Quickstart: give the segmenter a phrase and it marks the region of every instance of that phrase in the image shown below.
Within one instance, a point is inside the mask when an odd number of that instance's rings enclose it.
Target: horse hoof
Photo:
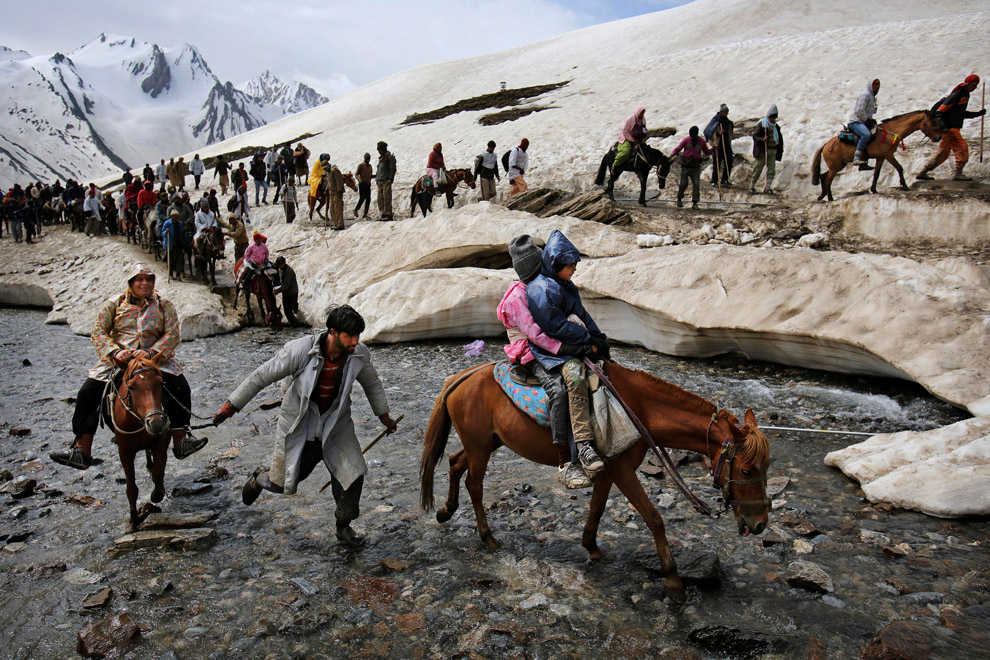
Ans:
[[[441,509],[436,512],[436,519],[438,523],[445,523],[449,521],[452,517],[453,511],[448,512],[446,507]]]
[[[597,547],[589,551],[589,559],[593,561],[597,561],[604,558],[605,554],[600,548]]]
[[[150,501],[153,503],[157,503],[161,502],[164,498],[165,494],[164,488],[155,487],[150,496]]]
[[[484,540],[488,550],[494,551],[499,549],[502,547],[502,543],[497,540],[494,537],[490,536]]]
[[[132,521],[132,522],[128,524],[127,529],[127,534],[134,534],[140,530],[140,524]]]
[[[668,598],[675,604],[683,604],[686,600],[685,590],[682,582],[679,577],[668,577],[663,582],[664,591]]]

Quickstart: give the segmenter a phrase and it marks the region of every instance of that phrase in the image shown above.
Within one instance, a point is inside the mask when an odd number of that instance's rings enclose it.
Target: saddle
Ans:
[[[837,136],[841,142],[857,145],[860,137],[849,129],[848,125],[843,124],[841,129]],[[869,120],[871,121],[867,124],[871,132],[870,143],[877,137],[877,123],[873,120]]]

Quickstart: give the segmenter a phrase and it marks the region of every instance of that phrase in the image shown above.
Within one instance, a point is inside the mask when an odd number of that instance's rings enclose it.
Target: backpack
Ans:
[[[227,208],[228,212],[234,213],[237,207],[238,203],[237,195],[235,194],[231,196],[227,203]]]
[[[511,150],[505,152],[501,158],[501,161],[504,168],[505,172],[509,172],[509,159]]]

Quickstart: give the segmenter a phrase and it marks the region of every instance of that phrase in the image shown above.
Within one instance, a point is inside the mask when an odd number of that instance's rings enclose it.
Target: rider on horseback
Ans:
[[[267,244],[267,237],[256,231],[253,235],[254,242],[245,250],[242,262],[242,266],[238,278],[237,287],[241,288],[248,279],[248,271],[252,272],[263,269],[268,263],[270,254]]]
[[[319,188],[326,170],[329,166],[329,154],[322,153],[314,164],[308,182],[310,186],[310,196],[316,199],[319,195]]]
[[[868,163],[867,150],[877,123],[873,118],[877,107],[876,96],[880,88],[880,79],[873,79],[868,84],[865,91],[859,97],[851,113],[847,124],[849,129],[859,137],[853,164],[858,165],[860,170],[872,170]]]
[[[572,463],[569,441],[570,426],[567,390],[560,370],[548,371],[536,361],[530,347],[530,342],[552,354],[591,355],[591,345],[572,346],[546,335],[534,320],[528,306],[526,287],[539,275],[542,268],[543,251],[534,245],[529,235],[515,237],[509,244],[509,252],[519,280],[512,283],[497,308],[498,319],[505,325],[510,343],[504,349],[513,364],[512,371],[523,371],[523,380],[530,375],[536,376],[547,395],[547,403],[553,442],[558,452],[558,481],[568,489],[589,487],[592,483],[576,464]]]
[[[637,106],[633,114],[626,118],[620,131],[618,150],[613,165],[613,171],[634,155],[634,150],[647,136],[647,130],[645,120],[645,106]]]
[[[170,423],[175,458],[183,459],[203,448],[208,439],[196,439],[188,433],[192,391],[173,353],[180,342],[180,326],[174,305],[155,291],[155,273],[150,267],[135,263],[128,276],[126,293],[108,300],[97,315],[92,335],[92,340],[101,362],[92,369],[77,395],[72,425],[75,438],[68,449],[50,452],[50,458],[58,463],[82,470],[92,465],[91,447],[100,417],[103,398],[111,379],[118,383],[121,372],[132,359],[139,357],[150,359],[157,353],[164,353],[160,366],[162,373],[164,394],[163,401]]]
[[[438,142],[434,146],[428,157],[428,162],[424,184],[426,188],[431,188],[435,196],[440,194],[440,186],[446,183],[446,176],[444,159],[442,153],[442,144]]]
[[[543,252],[541,273],[527,286],[526,292],[529,310],[534,320],[547,336],[565,343],[568,351],[562,349],[555,355],[530,340],[529,346],[537,363],[546,371],[562,374],[567,392],[572,429],[579,459],[584,470],[589,473],[598,473],[605,465],[594,449],[587,379],[580,357],[592,355],[597,359],[608,359],[610,349],[607,338],[584,308],[577,288],[571,281],[580,258],[578,250],[558,229],[551,233]],[[573,314],[581,323],[569,320]]]

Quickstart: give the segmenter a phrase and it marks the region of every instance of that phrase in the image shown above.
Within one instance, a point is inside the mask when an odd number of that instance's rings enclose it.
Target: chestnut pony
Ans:
[[[141,525],[137,509],[138,488],[135,477],[135,456],[141,449],[145,451],[148,468],[155,486],[149,500],[155,503],[160,502],[165,494],[163,482],[170,436],[170,424],[162,402],[163,395],[162,375],[158,365],[163,353],[158,353],[152,359],[136,358],[129,362],[120,384],[112,393],[107,406],[110,425],[114,433],[114,439],[125,474],[130,517],[128,532],[136,532]]]
[[[713,480],[731,506],[739,534],[760,533],[766,528],[771,501],[766,497],[766,473],[770,462],[769,441],[759,429],[753,411],[748,409],[742,426],[733,415],[700,397],[649,374],[608,362],[605,371],[619,394],[660,446],[700,452],[717,466]],[[464,472],[481,538],[490,550],[500,547],[487,523],[483,501],[483,481],[490,455],[502,444],[526,459],[546,465],[557,466],[557,455],[549,429],[540,427],[514,405],[494,379],[491,363],[474,367],[448,378],[436,401],[426,433],[421,465],[421,504],[426,511],[434,505],[433,483],[435,469],[444,451],[451,426],[456,430],[463,448],[450,456],[450,482],[447,502],[435,515],[442,524],[450,519],[458,507],[459,483]],[[582,544],[593,560],[604,556],[596,541],[599,524],[612,486],[617,486],[644,519],[654,537],[665,578],[662,585],[673,600],[684,600],[684,588],[668,545],[663,520],[639,481],[636,471],[648,451],[647,442],[641,437],[630,449],[605,461],[605,467],[595,478]]]

